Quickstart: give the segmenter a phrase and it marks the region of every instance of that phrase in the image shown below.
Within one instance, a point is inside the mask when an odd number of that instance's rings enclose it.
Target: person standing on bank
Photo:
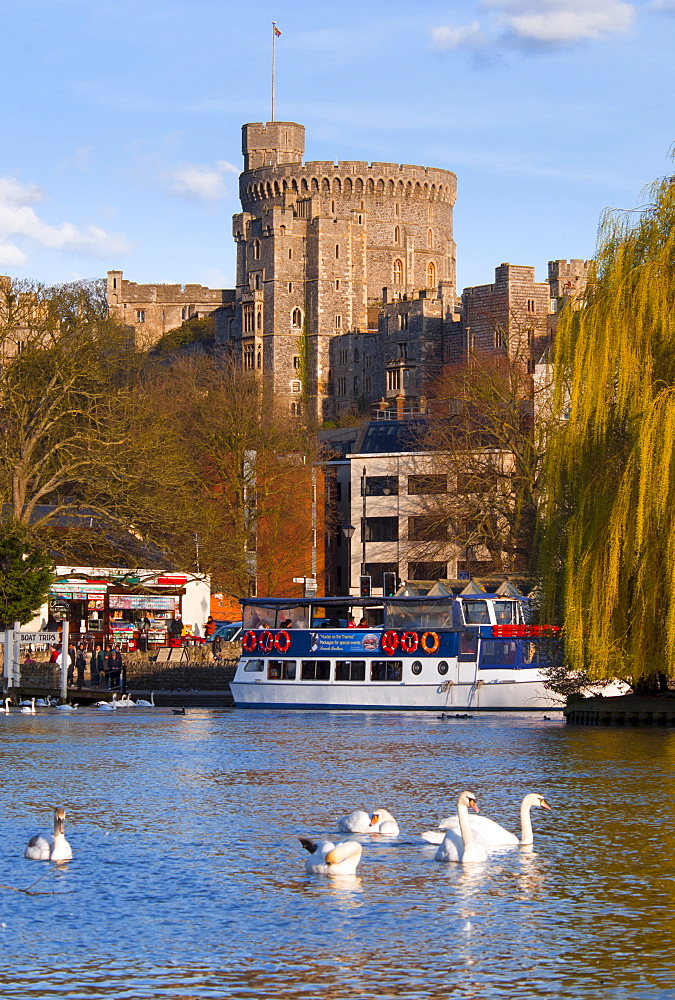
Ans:
[[[77,673],[77,687],[80,691],[84,687],[85,681],[85,671],[86,667],[85,648],[83,644],[79,644],[77,648],[75,666]]]
[[[105,666],[105,657],[101,644],[96,644],[92,653],[90,663],[90,669],[91,683],[92,687],[99,687],[100,674],[104,672]]]
[[[71,687],[74,683],[74,674],[76,658],[76,651],[75,646],[71,643],[68,648],[67,682]]]
[[[109,653],[107,665],[107,671],[109,675],[109,685],[111,690],[120,690],[122,672],[123,668],[123,663],[119,646],[115,646]]]

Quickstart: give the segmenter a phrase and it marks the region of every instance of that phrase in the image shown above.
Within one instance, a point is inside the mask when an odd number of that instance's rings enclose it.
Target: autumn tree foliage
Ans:
[[[564,622],[566,652],[571,666],[598,678],[621,676],[636,679],[655,672],[672,673],[675,656],[675,309],[675,185],[670,177],[651,187],[647,206],[632,213],[608,213],[602,223],[596,260],[582,309],[560,317],[555,354],[553,403],[558,428],[550,438],[546,454],[541,566],[545,588],[544,614]]]

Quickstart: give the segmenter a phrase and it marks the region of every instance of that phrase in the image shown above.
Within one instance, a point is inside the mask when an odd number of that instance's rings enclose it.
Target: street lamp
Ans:
[[[348,543],[347,548],[348,557],[347,558],[347,593],[349,594],[351,590],[351,540],[355,532],[355,528],[352,524],[348,524],[341,527],[342,532]]]

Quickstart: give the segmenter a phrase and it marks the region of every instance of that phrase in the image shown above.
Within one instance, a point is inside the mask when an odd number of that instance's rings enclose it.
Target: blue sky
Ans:
[[[241,124],[269,118],[271,20],[283,31],[277,45],[277,118],[305,124],[307,159],[352,159],[415,163],[454,170],[459,180],[455,222],[459,287],[491,281],[498,263],[532,264],[543,281],[547,259],[592,256],[600,213],[606,208],[639,205],[642,186],[673,169],[668,155],[675,138],[675,0],[454,0],[444,3],[343,0],[338,4],[257,0],[247,5],[218,0],[5,0],[3,7],[3,140],[0,146],[0,273],[52,282],[104,275],[108,268],[120,268],[132,281],[193,282],[232,287],[235,270],[230,218],[236,210]]]

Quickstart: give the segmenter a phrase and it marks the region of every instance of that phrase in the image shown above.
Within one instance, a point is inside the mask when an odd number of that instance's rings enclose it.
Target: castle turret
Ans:
[[[249,123],[242,126],[242,152],[244,156],[244,172],[265,166],[277,166],[281,164],[301,163],[304,152],[304,141],[305,131],[304,126],[291,122],[273,122],[269,123]]]

